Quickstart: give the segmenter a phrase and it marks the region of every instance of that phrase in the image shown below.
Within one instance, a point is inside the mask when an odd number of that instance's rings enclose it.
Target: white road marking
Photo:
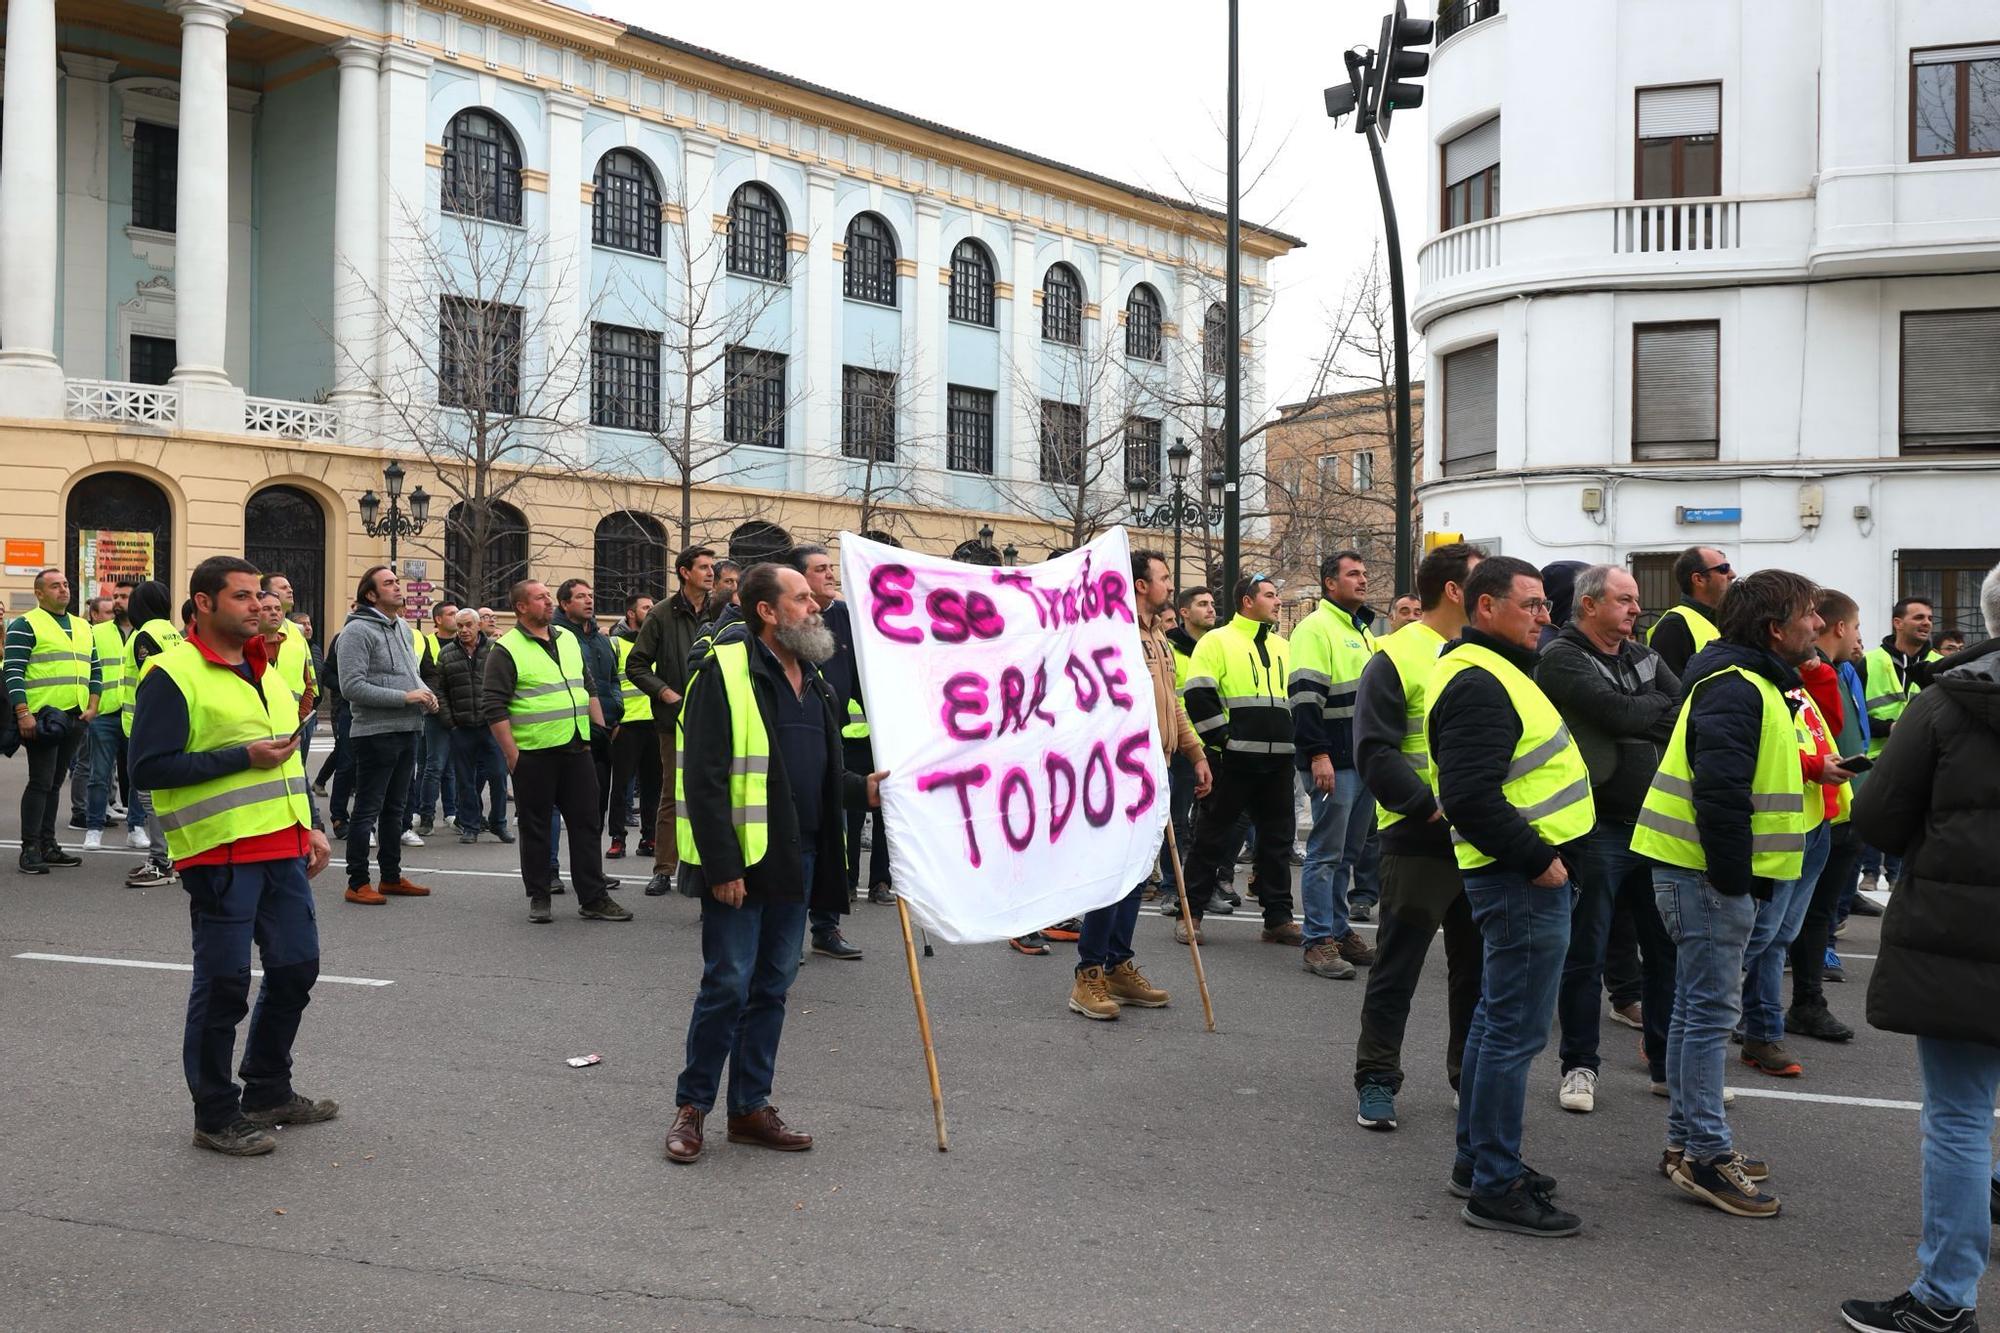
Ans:
[[[23,952],[13,957],[24,960],[101,965],[140,969],[192,972],[192,964],[33,952]],[[391,980],[364,978],[322,974],[316,979],[320,982],[371,987],[384,987],[396,984]],[[252,977],[263,975],[262,969],[252,969]]]
[[[1916,1101],[1802,1092],[1775,1089],[1732,1086],[1731,1090],[1741,1097],[1746,1097],[1852,1106],[1882,1109],[1921,1110],[1923,1103]],[[1995,1110],[1996,1117],[2000,1117],[2000,1109]]]

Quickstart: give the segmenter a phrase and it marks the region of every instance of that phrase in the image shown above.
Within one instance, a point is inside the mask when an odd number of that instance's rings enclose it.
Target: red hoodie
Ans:
[[[1844,720],[1838,674],[1830,664],[1816,655],[1799,669],[1806,691],[1816,708],[1801,708],[1801,715],[1814,741],[1814,754],[1801,754],[1803,774],[1808,785],[1818,785],[1829,758],[1838,758],[1834,744]],[[1819,786],[1827,821],[1834,819],[1839,811],[1838,784]]]

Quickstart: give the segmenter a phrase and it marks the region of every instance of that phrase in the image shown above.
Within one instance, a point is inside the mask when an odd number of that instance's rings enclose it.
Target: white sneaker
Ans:
[[[148,849],[152,846],[149,833],[143,828],[129,830],[127,834],[127,847],[137,849]]]
[[[129,809],[123,804],[114,801],[107,805],[107,815],[114,820],[126,818]]]
[[[412,829],[403,831],[400,838],[401,845],[412,847],[421,847],[425,845],[424,840]]]
[[[1595,1089],[1598,1079],[1597,1072],[1585,1067],[1577,1067],[1567,1072],[1563,1077],[1559,1093],[1559,1102],[1562,1108],[1570,1112],[1588,1113],[1594,1110]]]
[[[82,845],[84,850],[97,850],[102,848],[103,842],[103,834],[101,829],[91,829],[86,831]]]

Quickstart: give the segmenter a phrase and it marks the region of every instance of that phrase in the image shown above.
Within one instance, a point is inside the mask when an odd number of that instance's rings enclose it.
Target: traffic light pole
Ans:
[[[1414,459],[1410,425],[1411,397],[1408,350],[1408,327],[1403,261],[1397,219],[1379,135],[1372,125],[1366,130],[1383,214],[1389,268],[1394,330],[1394,367],[1396,383],[1394,456],[1396,513],[1395,587],[1398,595],[1414,592],[1412,511],[1414,503]]]
[[[1224,620],[1236,613],[1234,588],[1240,575],[1241,549],[1241,395],[1240,238],[1238,0],[1228,0],[1228,18],[1226,259],[1226,322],[1224,430],[1225,470],[1223,530],[1223,577],[1217,600],[1228,603]]]

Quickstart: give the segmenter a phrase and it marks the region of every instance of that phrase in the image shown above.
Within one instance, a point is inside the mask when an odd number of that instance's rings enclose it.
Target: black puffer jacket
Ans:
[[[1934,684],[1910,703],[1854,805],[1854,824],[1866,843],[1903,858],[1903,877],[1886,910],[1879,956],[1869,986],[1866,1014],[1872,1026],[1891,1031],[2000,1046],[2000,639],[1990,639],[1932,665]]]
[[[481,688],[485,667],[492,648],[492,639],[481,633],[470,656],[457,638],[446,641],[439,652],[436,671],[439,681],[440,718],[448,728],[480,726]]]
[[[1752,784],[1762,732],[1762,695],[1751,683],[1734,674],[1705,684],[1708,678],[1735,666],[1765,678],[1787,695],[1787,708],[1795,712],[1798,705],[1788,694],[1803,687],[1797,672],[1768,651],[1718,639],[1691,659],[1682,678],[1686,691],[1688,761],[1693,775],[1695,817],[1711,883],[1720,893],[1769,899],[1773,882],[1752,873]]]
[[[1523,733],[1520,718],[1504,686],[1491,672],[1473,668],[1453,676],[1432,703],[1428,725],[1437,777],[1439,804],[1450,824],[1473,846],[1496,861],[1500,868],[1532,879],[1541,875],[1557,857],[1556,849],[1545,843],[1502,792],[1503,781]],[[1460,638],[1444,645],[1444,657],[1468,643],[1499,653],[1531,679],[1536,667],[1535,651],[1498,639],[1468,625]]]

